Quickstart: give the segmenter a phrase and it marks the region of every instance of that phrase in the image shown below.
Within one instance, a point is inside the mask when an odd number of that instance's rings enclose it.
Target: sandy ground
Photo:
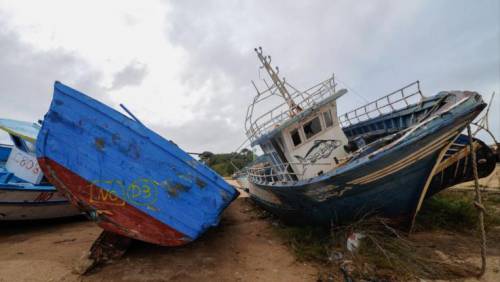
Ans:
[[[125,256],[111,265],[107,265],[87,276],[81,277],[73,273],[73,269],[100,233],[100,229],[93,223],[81,218],[77,218],[39,223],[2,224],[0,234],[0,281],[161,281],[316,281],[317,269],[311,265],[297,262],[292,254],[273,232],[271,224],[268,220],[256,218],[253,206],[248,203],[248,198],[238,198],[224,213],[219,227],[208,232],[198,240],[186,246],[177,248],[166,248],[139,242],[133,244]]]
[[[101,231],[99,227],[83,218],[75,218],[37,222],[0,223],[0,281],[202,281],[316,281],[322,266],[297,261],[289,249],[273,230],[272,222],[258,217],[248,199],[244,192],[241,197],[233,202],[223,215],[219,227],[210,230],[198,240],[184,247],[174,248],[161,247],[139,242],[135,242],[123,258],[98,269],[88,276],[80,276],[74,272],[75,267],[81,262],[80,258],[86,253]],[[436,244],[448,244],[449,253],[466,260],[479,264],[479,247],[461,249],[460,246],[477,245],[468,238],[431,233],[416,235],[426,242],[434,239]],[[500,281],[500,238],[491,238],[495,243],[489,245],[488,262],[488,272],[480,281]],[[499,189],[500,169],[497,165],[496,173],[481,182],[494,189]],[[462,281],[479,281],[476,279],[470,278]],[[470,187],[469,183],[460,187]]]

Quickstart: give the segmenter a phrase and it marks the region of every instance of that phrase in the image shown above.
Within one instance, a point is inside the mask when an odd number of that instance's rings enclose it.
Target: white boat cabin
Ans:
[[[349,142],[340,125],[337,115],[336,100],[347,92],[344,88],[336,92],[334,77],[326,80],[304,91],[298,91],[284,80],[278,78],[278,70],[271,69],[269,56],[263,56],[260,48],[257,52],[259,58],[273,80],[273,84],[266,90],[261,92],[255,87],[258,93],[247,112],[246,125],[247,135],[253,146],[257,145],[272,159],[272,164],[262,165],[250,172],[264,177],[266,182],[293,181],[311,178],[330,171],[339,165],[348,154],[344,147]],[[277,95],[284,98],[284,102],[261,115],[254,117],[254,110],[257,104],[261,103],[268,107],[269,98]],[[294,89],[291,94],[288,89]]]
[[[289,125],[281,129],[275,135],[268,140],[260,144],[260,146],[264,153],[270,155],[275,166],[282,166],[288,163],[295,176],[299,179],[306,179],[320,175],[335,168],[348,154],[344,148],[348,142],[347,138],[339,125],[337,117],[336,102],[333,100],[328,103],[316,109],[311,110],[308,114],[294,121],[292,117],[293,122],[287,122]]]
[[[4,130],[9,136],[14,146],[2,146],[2,159],[4,154],[8,152],[8,156],[6,160],[2,160],[3,169],[21,179],[30,183],[39,184],[43,178],[43,174],[38,164],[35,153],[35,141],[39,128],[38,124],[12,120],[4,119],[0,119],[0,129]]]

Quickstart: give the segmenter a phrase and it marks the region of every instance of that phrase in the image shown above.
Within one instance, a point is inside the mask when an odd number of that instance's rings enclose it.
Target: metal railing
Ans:
[[[420,101],[424,98],[420,88],[419,80],[414,82],[376,100],[342,115],[338,118],[342,127],[350,126],[392,112],[409,106]]]
[[[259,183],[278,182],[283,182],[294,181],[302,179],[308,167],[316,165],[331,165],[326,163],[307,163],[285,163],[278,165],[270,165],[258,167],[252,167],[247,169],[247,174],[249,179],[253,182]],[[293,172],[292,165],[298,166],[302,166],[302,172],[300,173]]]
[[[302,174],[291,172],[291,165],[288,163],[278,165],[271,165],[260,167],[254,168],[256,167],[249,168],[247,171],[249,179],[253,182],[261,183],[265,182],[269,182],[290,181],[296,179]]]
[[[254,84],[254,86],[258,94],[250,105],[247,110],[245,125],[246,134],[251,142],[268,133],[280,125],[280,123],[293,116],[294,109],[290,109],[286,102],[281,103],[254,119],[253,115],[254,115],[255,106],[260,103],[265,101],[274,96],[279,96],[278,90],[275,85],[270,86],[266,83],[268,87],[265,91],[260,92]],[[294,101],[297,108],[303,111],[315,105],[326,98],[335,95],[335,86],[336,86],[333,75],[331,78],[327,79],[304,91],[299,91],[284,80],[284,85],[292,91],[290,95]]]

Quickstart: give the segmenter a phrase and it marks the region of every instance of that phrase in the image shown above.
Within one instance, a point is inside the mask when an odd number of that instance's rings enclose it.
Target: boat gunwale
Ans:
[[[22,186],[22,184],[27,184],[25,183],[19,183],[19,186],[15,183],[1,183],[0,186],[0,191],[11,191],[32,192],[55,192],[58,190],[52,185],[34,185],[30,183],[26,183],[32,185]]]
[[[193,158],[189,160],[185,159],[185,157],[179,155],[171,149],[166,147],[170,145],[177,147],[176,150],[181,150],[178,145],[168,140],[144,125],[130,118],[111,107],[106,105],[98,100],[91,97],[56,80],[54,87],[59,93],[84,104],[88,107],[99,112],[103,115],[108,117],[115,121],[117,125],[123,126],[158,147],[165,153],[170,155],[191,168],[208,179],[210,181],[220,188],[226,191],[231,192],[232,187],[226,181],[218,181],[219,177],[209,168],[202,170],[198,170],[198,162]],[[41,148],[42,153],[45,157],[45,139],[43,149]],[[193,164],[192,160],[196,161],[196,168]],[[51,105],[49,112],[53,110]],[[42,124],[42,129],[40,132],[44,129]],[[208,175],[209,172],[212,175]]]
[[[46,201],[36,201],[38,202],[32,201],[14,202],[4,201],[0,201],[0,206],[42,206],[46,205],[49,206],[62,205],[66,204],[71,205],[70,201],[68,200],[59,200],[53,201],[50,200]]]
[[[252,184],[256,184],[262,187],[266,187],[270,190],[278,190],[276,191],[291,189],[305,189],[310,185],[327,180],[331,178],[352,170],[358,169],[359,166],[368,165],[406,146],[410,146],[421,140],[442,129],[452,125],[454,120],[467,120],[469,116],[475,113],[482,105],[481,112],[485,104],[482,100],[476,101],[474,105],[467,109],[459,111],[457,118],[445,121],[444,123],[442,119],[435,120],[437,116],[442,116],[456,110],[456,106],[467,101],[474,98],[477,92],[469,92],[473,94],[465,98],[465,101],[461,100],[454,103],[443,112],[437,112],[418,123],[406,129],[419,128],[422,123],[426,123],[433,122],[433,126],[424,132],[417,133],[413,132],[400,140],[399,144],[389,147],[388,146],[399,140],[396,140],[382,147],[377,151],[357,159],[355,159],[344,165],[321,175],[306,179],[295,181],[288,181],[284,184],[277,182],[270,183],[272,182],[266,182],[260,183],[249,180]],[[462,127],[464,122],[462,122],[455,126],[456,129]],[[444,92],[440,92],[435,96],[439,95]],[[446,93],[453,94],[453,92],[445,92]],[[454,128],[448,131],[455,130]],[[372,154],[376,152],[378,154]]]

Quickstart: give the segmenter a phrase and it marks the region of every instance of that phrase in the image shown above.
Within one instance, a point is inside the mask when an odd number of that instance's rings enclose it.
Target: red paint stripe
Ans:
[[[99,215],[96,221],[99,226],[105,230],[135,239],[166,246],[178,246],[188,243],[192,240],[176,230],[152,217],[138,209],[119,199],[114,201],[90,201],[91,197],[97,193],[107,193],[107,191],[93,184],[54,161],[48,158],[39,158],[38,161],[45,175],[56,188],[67,196],[74,205],[85,211],[98,211]]]

